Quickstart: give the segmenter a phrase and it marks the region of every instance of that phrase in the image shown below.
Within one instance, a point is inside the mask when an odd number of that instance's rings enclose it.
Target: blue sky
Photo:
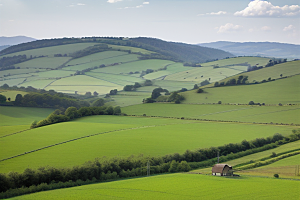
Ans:
[[[164,40],[189,43],[193,44],[217,41],[228,41],[245,42],[250,41],[257,42],[264,41],[300,44],[300,9],[299,0],[252,0],[136,0],[49,0],[45,1],[37,0],[0,0],[0,36],[12,36],[23,35],[39,39],[48,38],[95,36],[116,36],[137,37],[142,36],[159,38]]]

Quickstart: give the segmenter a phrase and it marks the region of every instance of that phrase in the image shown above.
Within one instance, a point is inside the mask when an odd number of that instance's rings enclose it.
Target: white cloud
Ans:
[[[261,30],[266,31],[270,31],[271,29],[271,27],[267,26],[263,26],[261,29]]]
[[[144,5],[148,5],[151,3],[147,2],[143,2],[143,4],[137,6],[131,7],[117,8],[120,9],[127,9],[140,8],[144,7]]]
[[[87,4],[80,3],[76,3],[78,4],[72,4],[67,7],[70,7],[81,6],[85,6]]]
[[[291,31],[295,29],[295,26],[291,25],[290,25],[286,27],[284,27],[283,31]]]
[[[228,13],[225,11],[217,11],[219,12],[214,12],[203,14],[198,14],[198,16],[209,15],[224,15]]]
[[[124,0],[122,0],[109,0],[106,2],[111,3],[116,3],[122,1]]]
[[[255,29],[251,28],[247,31],[252,32],[254,32],[254,30]]]
[[[298,5],[292,5],[290,6],[286,5],[282,7],[278,6],[274,6],[271,2],[260,0],[252,0],[244,10],[235,12],[234,14],[235,16],[250,17],[288,17],[299,16],[300,14],[300,6]]]
[[[235,25],[231,23],[228,23],[224,25],[216,28],[218,28],[218,33],[234,32],[242,30],[242,26],[240,25]]]

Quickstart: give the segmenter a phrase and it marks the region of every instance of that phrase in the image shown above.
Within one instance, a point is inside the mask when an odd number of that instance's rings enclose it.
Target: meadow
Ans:
[[[14,65],[17,67],[23,68],[21,69],[28,68],[43,69],[47,68],[48,69],[55,69],[61,66],[69,60],[72,58],[70,57],[45,57],[41,58],[37,58],[24,62]]]
[[[270,58],[258,57],[249,57],[245,56],[247,57],[239,57],[226,59],[210,62],[205,63],[201,63],[201,66],[205,66],[203,67],[210,66],[217,66],[221,67],[223,66],[234,65],[243,63],[247,63],[253,66],[257,64],[260,66],[264,66],[269,62]]]
[[[10,157],[42,148],[47,146],[54,145],[48,148],[37,151],[7,160],[1,162],[0,172],[21,171],[28,167],[33,168],[37,168],[41,166],[69,167],[82,164],[87,161],[103,157],[111,158],[115,156],[127,157],[131,155],[160,156],[176,153],[184,153],[186,149],[194,150],[200,148],[207,148],[213,146],[219,146],[228,143],[238,143],[245,139],[250,140],[263,137],[271,136],[278,132],[284,135],[289,135],[293,127],[283,126],[254,125],[250,124],[225,123],[201,122],[197,121],[157,118],[135,117],[101,116],[92,116],[69,122],[61,123],[33,129],[17,134],[0,139],[2,148],[7,150],[1,155],[1,159]],[[91,136],[87,137],[81,138],[84,136]]]
[[[205,88],[203,93],[196,93],[196,90],[189,91],[181,94],[187,99],[182,103],[218,103],[219,100],[223,103],[234,103],[247,104],[251,101],[258,103],[273,104],[278,105],[279,103],[286,104],[300,104],[300,88],[299,86],[300,82],[299,75],[291,77],[269,82],[260,84],[248,85],[242,85],[222,87]]]
[[[55,53],[56,54],[68,54],[73,53],[77,51],[82,50],[86,48],[94,45],[99,43],[74,43],[76,44],[71,44],[52,46],[50,47],[38,48],[30,50],[22,51],[5,55],[6,56],[10,56],[21,55],[26,55],[27,57],[34,56],[38,57],[39,56],[46,56],[53,57]],[[4,57],[4,56],[0,56],[0,58]]]
[[[39,199],[82,199],[83,195],[85,199],[173,199],[218,199],[222,198],[235,199],[286,199],[297,200],[300,194],[299,189],[299,182],[294,180],[286,180],[270,178],[249,177],[235,178],[231,178],[207,176],[195,174],[168,174],[164,175],[161,175],[131,179],[81,186],[72,188],[41,192],[24,196],[12,198],[16,200],[20,199],[24,200],[28,199],[32,200]]]
[[[13,101],[14,101],[17,94],[21,94],[23,97],[26,93],[27,95],[27,92],[22,91],[8,90],[0,89],[0,94],[4,95],[4,97],[5,95],[7,99],[10,98],[12,102]],[[1,115],[1,111],[0,113]]]
[[[148,104],[135,105],[122,108],[122,112],[131,115],[141,115],[145,114],[149,116],[178,117],[179,118],[183,117],[187,118],[200,119],[216,120],[235,121],[253,123],[289,123],[300,124],[300,120],[298,116],[300,107],[298,106],[256,106],[242,105],[238,106],[234,105],[202,105],[180,104],[158,103]]]

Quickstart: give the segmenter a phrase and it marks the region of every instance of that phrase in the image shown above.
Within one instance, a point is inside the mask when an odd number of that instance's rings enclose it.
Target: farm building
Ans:
[[[217,164],[213,166],[212,171],[212,175],[219,176],[232,176],[233,174],[232,167],[226,164]]]

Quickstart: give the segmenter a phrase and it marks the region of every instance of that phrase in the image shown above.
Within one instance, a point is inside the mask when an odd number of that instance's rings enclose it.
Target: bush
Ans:
[[[279,175],[278,174],[274,174],[275,179],[276,178],[279,178]]]

